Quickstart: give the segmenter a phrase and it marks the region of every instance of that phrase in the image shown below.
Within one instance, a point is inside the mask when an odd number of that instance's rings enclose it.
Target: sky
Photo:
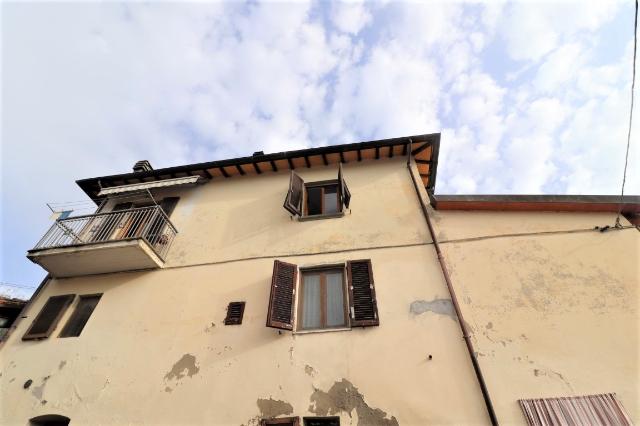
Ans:
[[[28,296],[46,273],[24,257],[52,223],[47,202],[88,207],[86,196],[75,184],[76,179],[128,172],[136,160],[147,159],[157,168],[271,152],[437,132],[442,134],[436,194],[620,194],[627,134],[633,50],[634,3],[598,1],[569,2],[502,2],[480,3],[444,2],[275,2],[181,3],[3,2],[0,7],[2,48],[1,157],[1,291],[14,296]],[[634,121],[626,194],[640,194],[638,124]]]

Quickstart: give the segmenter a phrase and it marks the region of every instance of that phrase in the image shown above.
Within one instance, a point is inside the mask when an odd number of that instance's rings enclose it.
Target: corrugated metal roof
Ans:
[[[183,177],[156,181],[110,187],[101,189],[97,195],[101,196],[143,190],[154,188],[188,184],[195,184],[200,178],[200,176],[189,176],[187,177]]]

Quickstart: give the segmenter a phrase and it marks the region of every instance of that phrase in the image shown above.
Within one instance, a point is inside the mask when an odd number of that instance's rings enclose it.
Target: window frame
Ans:
[[[86,294],[78,295],[77,300],[74,305],[75,305],[69,317],[66,321],[60,332],[57,337],[60,338],[65,338],[80,337],[81,333],[86,327],[90,319],[93,315],[99,303],[102,298],[104,293],[94,293],[90,294]],[[80,303],[81,303],[83,299],[89,299],[92,298],[96,298],[98,299],[91,313],[82,327],[78,335],[67,335],[67,329],[71,327],[72,321],[76,319],[76,314],[80,315],[79,314]]]
[[[40,310],[31,323],[22,338],[23,341],[48,339],[57,327],[60,321],[65,314],[69,307],[74,301],[76,297],[76,294],[63,294],[59,295],[55,295],[48,297],[40,309]],[[33,330],[39,320],[43,317],[47,306],[54,298],[63,300],[63,304],[58,311],[49,324],[47,330],[40,333],[34,333]]]
[[[299,267],[299,278],[296,284],[296,291],[294,327],[294,332],[298,334],[334,331],[343,331],[351,329],[350,306],[350,298],[348,288],[346,265],[345,263],[337,263],[333,264],[319,265]],[[342,276],[343,306],[343,310],[345,321],[344,325],[328,327],[323,325],[319,328],[303,328],[301,323],[304,311],[304,275],[316,272],[339,271],[341,272]],[[326,280],[325,275],[321,275],[320,283],[321,287],[321,323],[326,323]]]
[[[261,419],[260,424],[260,426],[268,426],[279,425],[289,423],[293,424],[295,426],[300,426],[300,419],[299,415],[294,417],[275,418],[267,419]]]
[[[308,426],[307,422],[317,420],[329,422],[333,421],[337,421],[338,426],[340,426],[340,417],[338,416],[307,416],[303,417],[303,425],[301,426]]]
[[[342,192],[340,180],[335,179],[321,181],[305,182],[304,186],[302,204],[302,214],[299,218],[300,221],[327,218],[335,218],[344,216],[344,208],[342,200]],[[322,213],[316,214],[309,214],[309,204],[308,206],[309,197],[308,192],[309,188],[317,188],[321,187],[321,194],[320,198],[321,204],[321,209]],[[334,186],[336,189],[336,202],[337,212],[325,213],[325,203],[324,201],[325,187]]]

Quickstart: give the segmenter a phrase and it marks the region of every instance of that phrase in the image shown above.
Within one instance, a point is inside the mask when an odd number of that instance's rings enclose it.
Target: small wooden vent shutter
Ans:
[[[53,331],[64,313],[74,299],[75,295],[70,294],[68,295],[63,295],[53,296],[48,299],[44,306],[31,325],[27,332],[23,337],[22,340],[29,340],[47,338]]]
[[[297,265],[287,263],[276,260],[275,259],[272,278],[271,289],[266,326],[270,327],[288,330],[293,330],[293,312],[295,288],[297,277]]]
[[[168,197],[164,199],[160,202],[160,206],[167,216],[168,217],[170,217],[177,204],[179,200],[179,197]]]
[[[371,261],[367,260],[348,261],[347,268],[350,302],[351,327],[356,327],[375,326],[379,325],[379,319],[374,284]]]
[[[341,201],[345,208],[349,208],[349,206],[351,195],[343,176],[341,162],[339,165],[338,179],[340,186],[340,193]]]
[[[238,325],[242,323],[243,315],[245,306],[245,302],[230,302],[227,308],[227,314],[223,324],[228,325]]]
[[[302,205],[304,186],[304,180],[298,175],[295,172],[291,171],[289,187],[287,194],[283,207],[291,213],[291,214],[300,216],[302,214]]]

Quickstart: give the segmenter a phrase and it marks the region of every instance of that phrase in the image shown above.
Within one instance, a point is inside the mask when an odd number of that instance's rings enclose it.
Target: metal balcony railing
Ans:
[[[151,246],[159,257],[164,260],[169,248],[175,237],[177,231],[164,212],[159,206],[153,206],[71,217],[57,220],[32,250],[37,250],[99,243],[111,241],[118,241],[142,238]]]

